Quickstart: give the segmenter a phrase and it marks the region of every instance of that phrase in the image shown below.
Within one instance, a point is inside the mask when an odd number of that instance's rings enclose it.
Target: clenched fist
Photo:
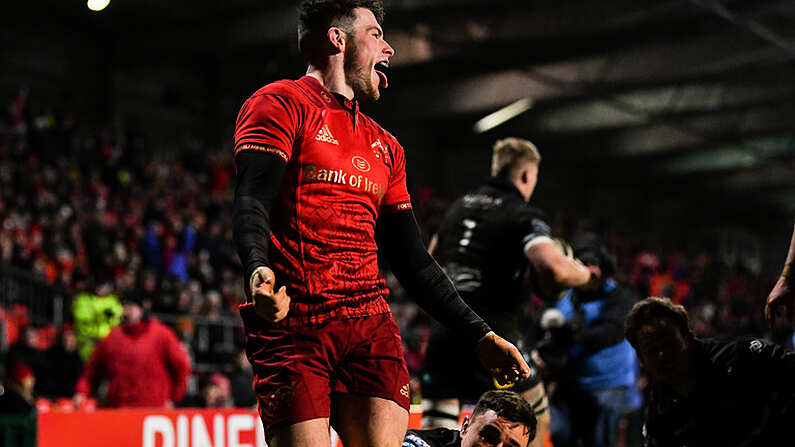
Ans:
[[[286,287],[282,286],[277,292],[274,292],[275,282],[275,277],[274,273],[270,268],[262,266],[257,268],[252,275],[249,284],[256,314],[268,322],[275,323],[284,319],[289,311],[290,299],[286,292]]]

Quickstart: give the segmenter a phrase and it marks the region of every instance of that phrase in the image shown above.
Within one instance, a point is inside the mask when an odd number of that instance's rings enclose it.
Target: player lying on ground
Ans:
[[[519,395],[513,392],[505,390],[487,391],[478,401],[471,416],[465,419],[460,430],[444,428],[439,428],[427,430],[408,430],[403,443],[404,447],[528,447],[536,435],[536,428],[537,422],[531,405]]]

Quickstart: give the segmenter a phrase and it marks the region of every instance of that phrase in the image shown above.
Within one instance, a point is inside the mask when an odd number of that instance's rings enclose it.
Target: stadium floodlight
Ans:
[[[522,98],[478,120],[474,125],[474,131],[477,133],[482,133],[500,125],[509,120],[523,113],[531,108],[533,104],[532,98]]]
[[[111,0],[87,0],[87,6],[90,10],[95,11],[100,11],[107,7],[110,1]]]

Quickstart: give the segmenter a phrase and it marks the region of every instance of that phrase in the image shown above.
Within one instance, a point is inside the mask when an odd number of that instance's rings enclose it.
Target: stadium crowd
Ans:
[[[84,292],[97,296],[141,294],[143,309],[167,322],[187,350],[194,368],[183,405],[254,406],[247,363],[241,354],[243,333],[236,311],[242,295],[240,265],[232,240],[231,200],[234,186],[231,150],[211,151],[195,140],[166,153],[155,153],[139,135],[111,128],[97,130],[84,125],[70,110],[32,103],[25,91],[0,116],[0,264],[31,273],[40,281],[76,294]],[[646,249],[642,236],[606,234],[605,242],[617,256],[616,280],[632,288],[638,296],[669,296],[689,310],[697,336],[724,334],[765,335],[762,307],[774,277],[764,273],[756,275],[742,265],[726,265],[713,252],[684,253],[673,250],[657,251]],[[71,397],[86,356],[77,355],[74,319],[70,314],[62,327],[42,329],[42,322],[27,317],[23,302],[3,302],[6,350],[5,379],[18,382],[35,375],[36,395],[54,398]],[[431,322],[406,296],[393,276],[386,272],[392,295],[390,306],[403,334],[405,356],[412,376],[413,398],[418,403],[420,370]],[[415,210],[426,238],[435,232],[451,198],[442,198],[426,185],[414,190]],[[533,344],[540,301],[529,300],[524,313],[529,342]],[[791,333],[783,331],[776,341],[792,347]],[[576,218],[568,217],[566,227],[576,227]],[[57,375],[51,358],[59,357]],[[563,236],[574,239],[576,232]]]
[[[232,341],[224,332],[228,317],[235,314],[240,298],[239,262],[231,244],[230,179],[233,174],[229,156],[207,156],[197,144],[186,150],[180,160],[155,160],[143,155],[140,141],[124,132],[86,131],[70,113],[27,103],[27,95],[23,92],[0,123],[0,263],[21,272],[30,272],[40,281],[75,294],[87,291],[89,299],[100,296],[123,297],[132,293],[143,295],[142,303],[146,313],[180,317],[168,319],[195,362],[228,366],[205,371],[193,383],[219,383],[220,378],[210,379],[212,373],[231,373],[241,350],[238,332],[232,331]],[[50,372],[39,358],[46,356],[43,350],[74,346],[59,340],[72,340],[77,325],[68,324],[58,330],[58,343],[52,329],[19,332],[27,323],[47,323],[33,320],[22,306],[9,304],[5,310],[6,343],[12,345],[12,353],[22,346],[37,378],[37,392],[56,397],[71,396],[70,386],[52,390],[48,387]],[[117,325],[121,307],[116,299],[117,310],[108,309],[107,314],[116,313]],[[202,326],[204,337],[197,336],[197,326]],[[250,395],[241,402],[251,405]]]

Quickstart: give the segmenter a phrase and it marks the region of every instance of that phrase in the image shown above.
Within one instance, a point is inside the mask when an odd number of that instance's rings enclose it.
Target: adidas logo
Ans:
[[[339,145],[339,143],[332,135],[326,123],[324,126],[320,130],[316,136],[315,140],[333,144],[335,145]]]

